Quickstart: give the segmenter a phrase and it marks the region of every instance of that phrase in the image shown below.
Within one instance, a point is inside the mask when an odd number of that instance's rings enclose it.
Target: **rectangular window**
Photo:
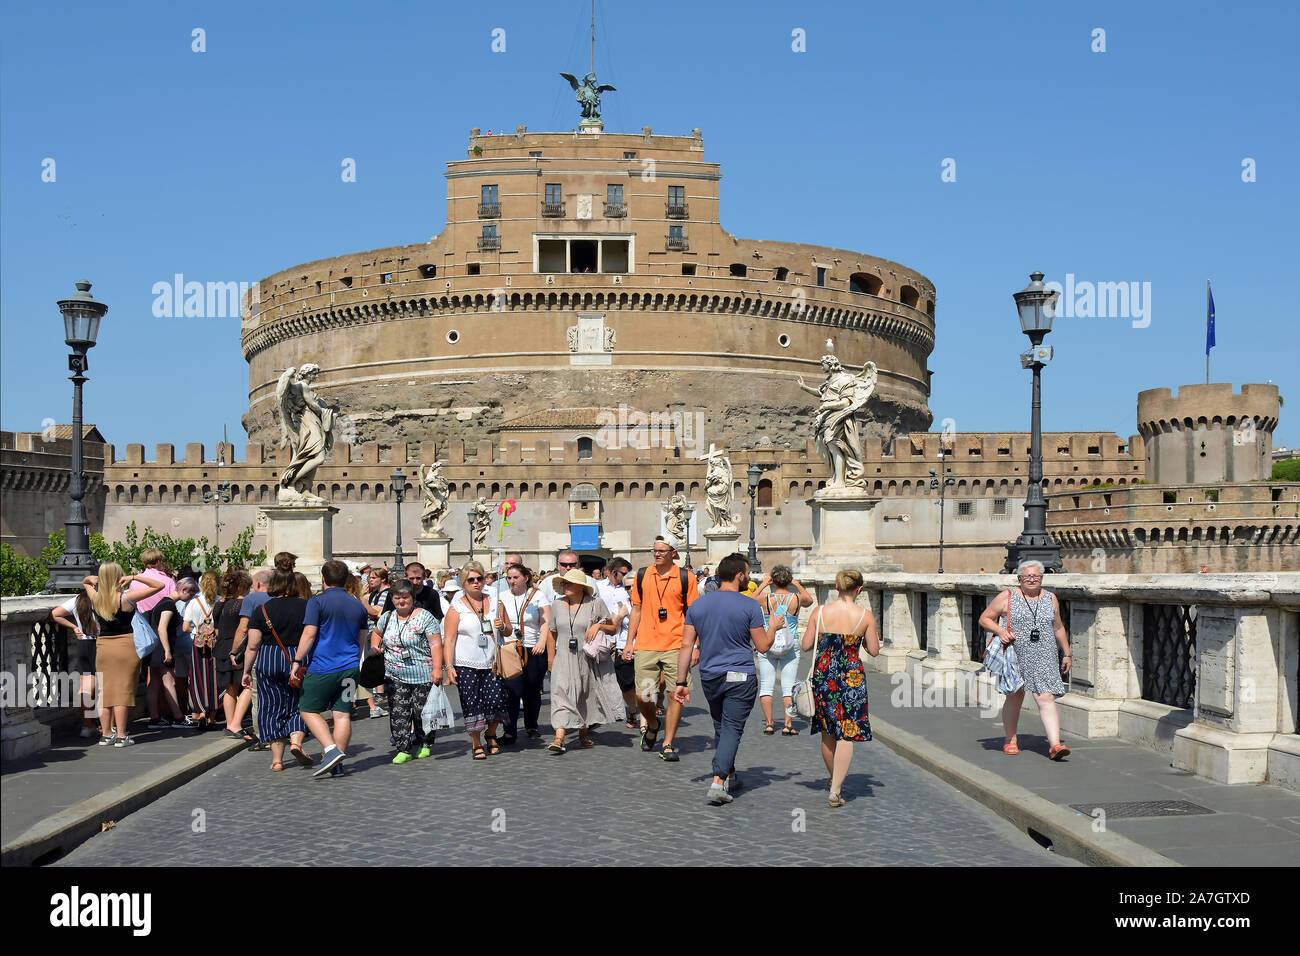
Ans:
[[[996,516],[1005,516],[1008,512],[1007,504],[1008,500],[1005,498],[997,498],[993,500],[992,513]]]
[[[817,267],[816,280],[816,285],[819,287],[825,287],[826,267]]]
[[[692,276],[696,275],[696,266],[692,263],[684,263],[682,266],[682,276]],[[1280,500],[1279,498],[1274,500]]]
[[[545,202],[549,205],[562,203],[561,184],[549,183],[545,185]]]
[[[539,269],[540,273],[562,273],[567,270],[566,249],[566,244],[564,240],[544,239],[538,241]]]
[[[1100,446],[1088,446],[1088,455],[1100,455]]]
[[[1207,489],[1205,492],[1206,501],[1216,503],[1220,500],[1220,489]]]
[[[996,453],[1000,456],[1008,456],[1011,454],[1011,450],[1009,447],[1003,448],[999,447]]]
[[[683,226],[679,225],[668,225],[668,237],[670,241],[679,241],[683,239]]]
[[[623,201],[623,185],[619,184],[609,184],[607,187],[607,203],[614,205],[622,205]]]
[[[471,263],[467,265],[467,275],[474,276],[480,275],[481,268],[479,263]]]
[[[481,203],[486,204],[497,204],[499,200],[498,197],[498,185],[481,185]]]
[[[968,449],[968,456],[982,456],[982,447],[972,447]]]
[[[668,203],[673,206],[679,206],[685,203],[684,187],[680,186],[668,186]]]
[[[497,238],[497,226],[493,224],[482,226],[482,238],[487,239],[493,239]]]
[[[542,158],[542,151],[537,150],[535,151],[529,151],[529,158]]]
[[[959,501],[957,504],[957,517],[969,519],[974,516],[973,502],[969,501]]]
[[[623,160],[633,160],[637,158],[637,153],[634,151],[625,151],[623,154]]]
[[[1176,491],[1163,491],[1163,503],[1168,504],[1173,504],[1177,502],[1177,495]]]

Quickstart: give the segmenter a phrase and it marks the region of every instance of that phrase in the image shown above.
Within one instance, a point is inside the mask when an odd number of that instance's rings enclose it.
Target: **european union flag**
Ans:
[[[1210,288],[1209,282],[1207,280],[1207,322],[1206,355],[1208,359],[1210,351],[1215,345],[1215,311],[1214,302]]]

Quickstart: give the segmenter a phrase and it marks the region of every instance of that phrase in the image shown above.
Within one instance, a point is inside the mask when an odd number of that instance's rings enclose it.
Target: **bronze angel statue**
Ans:
[[[559,74],[569,82],[576,94],[575,98],[581,107],[583,119],[600,120],[600,93],[617,90],[614,86],[606,84],[597,85],[594,72],[587,73],[581,82],[574,75],[563,72]]]
[[[866,404],[875,388],[877,380],[877,365],[868,361],[859,375],[848,373],[832,353],[822,359],[822,368],[827,377],[818,390],[806,385],[802,377],[797,380],[801,389],[819,398],[820,402],[814,422],[814,431],[818,450],[832,473],[826,487],[828,491],[840,489],[861,489],[866,487],[863,459],[864,453],[856,415]]]
[[[320,371],[319,366],[309,363],[296,368],[290,366],[281,374],[276,387],[276,407],[281,429],[281,447],[291,448],[291,459],[281,475],[277,498],[281,504],[326,504],[324,500],[310,492],[316,469],[323,463],[332,446],[335,410],[321,402],[311,389],[311,384]]]

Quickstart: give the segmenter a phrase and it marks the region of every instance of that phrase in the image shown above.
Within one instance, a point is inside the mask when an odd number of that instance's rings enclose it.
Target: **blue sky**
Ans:
[[[608,131],[704,132],[706,159],[722,163],[722,226],[739,236],[819,243],[892,258],[927,274],[938,287],[932,413],[963,431],[1026,430],[1029,385],[1012,297],[1036,267],[1058,281],[1150,283],[1150,318],[1058,317],[1044,389],[1045,429],[1133,432],[1137,391],[1204,381],[1205,281],[1212,278],[1218,315],[1213,381],[1276,382],[1293,407],[1284,409],[1274,444],[1300,445],[1300,377],[1296,300],[1283,294],[1300,254],[1300,116],[1296,60],[1289,48],[1300,26],[1294,3],[684,3],[605,2],[597,12],[599,77],[619,88],[602,103]],[[0,66],[0,426],[21,431],[71,419],[61,320],[54,303],[87,277],[110,310],[92,355],[86,414],[116,444],[219,440],[224,423],[242,452],[248,381],[236,318],[154,318],[152,285],[182,272],[188,280],[251,282],[294,264],[360,250],[427,240],[444,226],[445,161],[463,157],[469,129],[572,129],[577,107],[558,72],[586,72],[588,13],[586,0],[481,4],[373,3],[5,3]],[[342,158],[357,160],[357,182],[340,181]],[[206,53],[192,52],[192,29],[206,30]],[[806,53],[792,51],[793,30],[806,31]],[[955,160],[956,182],[942,182],[943,160]],[[491,52],[495,28],[505,30],[505,53]],[[1106,52],[1092,52],[1094,29],[1104,29]],[[55,159],[55,182],[42,182],[44,159]],[[1254,159],[1256,182],[1242,182],[1245,159]]]

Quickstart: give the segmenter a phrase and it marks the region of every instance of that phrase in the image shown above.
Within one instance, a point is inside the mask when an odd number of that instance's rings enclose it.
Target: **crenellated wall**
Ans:
[[[1137,423],[1147,447],[1146,481],[1166,485],[1267,480],[1271,473],[1272,434],[1279,420],[1280,406],[1278,386],[1270,384],[1244,384],[1236,394],[1230,382],[1181,386],[1175,396],[1168,387],[1140,391],[1137,401]]]

